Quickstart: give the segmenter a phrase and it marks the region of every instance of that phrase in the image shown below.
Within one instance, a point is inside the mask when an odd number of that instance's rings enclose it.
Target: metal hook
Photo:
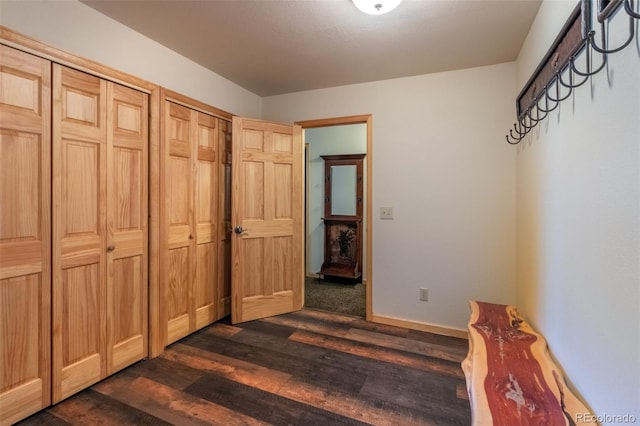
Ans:
[[[570,63],[576,58],[573,56],[569,59],[569,62],[564,66],[562,71],[558,75],[558,80],[563,86],[567,88],[572,89],[579,87],[586,83],[588,81],[588,77],[584,77],[581,83],[575,84],[573,83],[574,77],[574,73],[573,68]],[[569,84],[565,83],[562,77],[563,72],[567,67],[569,70]],[[569,97],[570,93],[565,97],[561,99],[563,100]]]
[[[526,135],[522,134],[518,135],[519,136],[514,136],[513,131],[513,129],[510,129],[509,133],[510,134],[506,136],[509,137],[509,136],[515,140],[521,140]],[[515,124],[514,125],[515,127]]]
[[[549,102],[550,98],[552,101],[554,100],[549,97],[549,86],[550,82],[544,89],[542,93],[544,94],[545,102],[545,108],[541,108],[539,104],[539,100],[536,106],[542,110],[544,112],[548,114],[549,113],[553,111],[559,106],[559,102],[556,101],[554,106],[551,108],[549,108]]]
[[[537,107],[537,100],[535,100],[531,108],[527,110],[527,115],[529,118],[531,124],[532,122],[532,128],[536,126],[539,121],[543,120],[546,116],[546,113],[544,117],[540,118],[540,111]],[[536,119],[531,116],[532,111],[533,111],[533,107],[536,107]]]
[[[595,40],[595,31],[593,30],[589,31],[587,38],[589,42],[593,49],[600,53],[605,54],[609,54],[618,52],[627,47],[633,40],[635,35],[635,31],[634,16],[630,13],[629,20],[629,36],[625,43],[618,47],[614,49],[606,49],[605,23],[609,21],[607,20],[603,21],[601,24],[602,40],[603,46],[602,48],[596,45]],[[625,9],[628,13],[627,8],[625,4]]]
[[[527,133],[527,132],[526,128],[523,132],[522,128],[522,124],[520,120],[520,119],[513,125],[514,129],[510,130],[510,132],[512,135],[513,137],[512,131],[515,130],[518,134],[520,137],[524,137]]]
[[[513,141],[511,140],[509,135],[505,135],[506,139],[509,144],[514,145],[518,144],[523,138],[524,137],[516,138],[512,136],[514,135],[511,135],[511,138],[513,138]]]
[[[519,122],[522,128],[523,126],[524,130],[524,134],[528,133],[533,127],[533,125],[531,125],[531,120],[529,120],[529,125],[528,127],[526,123],[526,119],[529,115],[528,112],[530,108],[528,108],[524,113],[520,119]]]
[[[634,12],[633,7],[632,0],[625,0],[624,3],[624,7],[627,14],[636,19],[640,19],[640,13],[638,13]]]
[[[518,129],[517,125],[521,125],[520,120],[519,118],[516,123],[514,123],[513,127],[514,128],[509,130],[509,134],[505,136],[508,143],[512,145],[514,145],[518,143],[523,139],[526,134],[526,132],[522,132]],[[519,136],[514,136],[513,131],[514,129]]]
[[[629,45],[636,35],[634,19],[640,19],[640,13],[635,11],[633,0],[614,0],[599,14],[598,19],[601,23],[601,47],[597,45],[595,41],[596,31],[589,29],[591,18],[591,0],[582,0],[581,8],[583,13],[582,40],[580,45],[575,52],[561,67],[532,101],[526,110],[520,114],[516,122],[505,137],[508,143],[512,145],[518,144],[535,126],[559,106],[560,102],[565,100],[571,96],[574,89],[583,85],[589,81],[591,76],[596,74],[604,69],[608,62],[608,55],[620,51]],[[612,49],[607,49],[607,36],[606,32],[608,21],[621,2],[626,12],[629,16],[629,38],[619,47]],[[585,50],[586,71],[580,71],[576,66],[576,57]],[[593,51],[599,52],[602,56],[602,62],[597,68],[593,69]],[[583,78],[577,83],[574,74]],[[562,95],[562,87],[568,89],[566,94]],[[568,83],[564,74],[568,71]],[[552,92],[555,83],[555,98]],[[544,107],[540,104],[544,96]],[[551,107],[550,102],[556,103]]]
[[[572,92],[572,88],[569,88],[569,91],[566,96],[562,97],[560,95],[560,86],[561,86],[559,73],[556,73],[555,77],[553,79],[555,80],[556,92],[556,98],[552,97],[549,91],[548,90],[546,95],[548,99],[558,104],[566,99],[570,96]]]
[[[591,45],[585,41],[583,45],[578,52],[581,52],[584,48],[586,57],[587,72],[582,72],[577,69],[575,65],[575,56],[571,56],[569,63],[572,71],[579,75],[584,77],[588,77],[593,75],[601,71],[605,66],[607,62],[608,57],[606,54],[602,54],[602,62],[600,66],[596,70],[592,70],[591,55]]]
[[[520,117],[509,132],[511,136],[511,137],[519,142],[520,141],[525,137],[528,132],[528,130],[524,129],[525,130],[521,129],[523,128],[522,120]],[[514,136],[513,134],[513,130],[515,130],[518,135],[519,136]]]

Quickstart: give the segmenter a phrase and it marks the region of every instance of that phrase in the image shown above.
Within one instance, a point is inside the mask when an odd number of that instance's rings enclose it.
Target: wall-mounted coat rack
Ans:
[[[634,7],[633,0],[581,0],[545,56],[518,96],[516,103],[518,120],[506,136],[508,144],[517,144],[551,112],[555,110],[561,102],[570,97],[574,89],[586,83],[590,77],[604,69],[607,63],[608,55],[618,52],[629,46],[637,35],[635,28],[640,17],[640,12]],[[617,20],[628,19],[628,37],[616,47],[609,47],[608,28],[613,16],[623,13],[626,15],[614,18]],[[594,30],[596,19],[599,24],[599,31]]]

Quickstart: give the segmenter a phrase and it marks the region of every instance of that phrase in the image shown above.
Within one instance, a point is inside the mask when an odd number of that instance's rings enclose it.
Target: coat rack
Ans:
[[[640,17],[639,11],[634,8],[633,0],[596,0],[597,8],[593,8],[593,0],[581,0],[545,56],[517,98],[516,105],[518,120],[506,136],[507,143],[516,145],[551,112],[555,110],[561,102],[570,97],[574,89],[586,83],[591,77],[605,68],[609,55],[620,51],[629,46],[637,36],[635,28]],[[620,8],[628,19],[628,36],[624,42],[613,48],[609,46],[607,29],[614,14],[621,14]],[[599,36],[594,27],[594,16],[600,24]],[[582,65],[576,64],[583,57]],[[625,18],[621,15],[616,20]],[[579,69],[583,65],[587,69]]]

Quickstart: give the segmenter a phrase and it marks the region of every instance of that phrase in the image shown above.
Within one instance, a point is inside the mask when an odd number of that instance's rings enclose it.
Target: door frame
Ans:
[[[365,222],[365,235],[364,248],[366,255],[366,264],[364,270],[364,275],[363,284],[365,285],[366,301],[366,320],[371,321],[373,316],[372,307],[373,284],[372,251],[372,189],[373,185],[372,178],[373,154],[372,143],[372,114],[367,114],[363,115],[359,115],[300,121],[296,121],[295,124],[300,125],[302,130],[315,128],[354,124],[366,124],[367,149],[366,156],[366,202],[364,214]],[[305,271],[306,269],[306,255],[305,257]]]

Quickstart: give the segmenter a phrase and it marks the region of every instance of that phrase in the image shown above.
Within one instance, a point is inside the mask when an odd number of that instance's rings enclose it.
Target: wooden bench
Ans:
[[[514,306],[501,305],[474,301],[470,301],[471,316],[468,327],[469,333],[469,353],[462,363],[472,412],[472,424],[476,426],[483,425],[539,425],[543,426],[560,425],[595,424],[595,418],[582,402],[568,389],[561,371],[551,358],[544,337],[533,331]]]

